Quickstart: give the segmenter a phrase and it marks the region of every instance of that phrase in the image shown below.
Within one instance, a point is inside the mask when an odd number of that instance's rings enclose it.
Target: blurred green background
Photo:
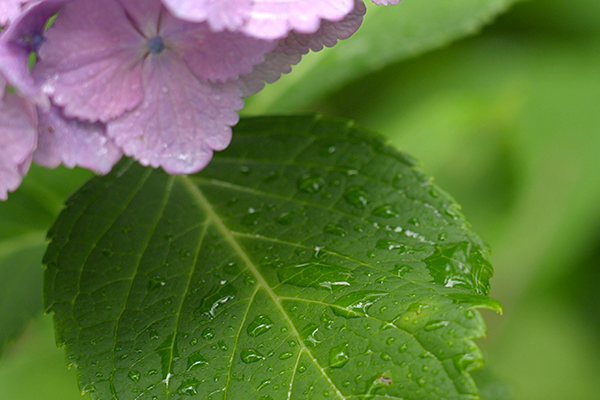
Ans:
[[[413,56],[474,30],[478,24],[461,16],[441,22],[449,13],[430,8],[436,1],[404,0],[401,4],[384,10],[388,22],[377,21],[383,12],[370,7],[364,25],[355,37],[332,49],[308,56],[291,74],[247,101],[246,114],[315,111],[356,120],[359,125],[387,135],[392,143],[423,162],[421,168],[457,199],[476,231],[490,244],[496,273],[492,283],[492,296],[503,303],[505,310],[503,317],[484,311],[490,335],[479,343],[488,357],[485,372],[480,374],[483,399],[599,399],[600,353],[600,187],[600,2],[593,0],[532,0],[520,2],[477,34],[420,55]],[[50,318],[38,316],[19,339],[5,349],[0,365],[0,400],[30,399],[59,400],[80,399],[74,371],[66,370],[63,354],[55,348]],[[41,169],[36,169],[0,213],[4,224],[15,208],[43,182],[57,180]],[[55,172],[71,183],[63,185],[62,197],[90,175],[62,170]],[[479,9],[481,21],[506,5],[507,1],[470,1],[473,11],[482,3],[491,4],[492,9]],[[47,211],[46,223],[59,207],[60,201]],[[367,41],[377,34],[390,36],[373,43]],[[377,57],[365,57],[371,47],[377,48]],[[421,19],[407,18],[417,11]],[[30,246],[40,248],[37,237]],[[26,272],[39,277],[39,269]],[[427,33],[418,29],[429,25]]]

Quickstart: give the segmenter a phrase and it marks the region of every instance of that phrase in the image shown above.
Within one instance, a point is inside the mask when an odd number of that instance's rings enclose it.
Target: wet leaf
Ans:
[[[66,346],[68,362],[79,368],[80,386],[95,399],[153,399],[192,398],[234,399],[250,395],[252,399],[355,398],[477,398],[477,389],[469,373],[483,365],[482,355],[471,339],[483,337],[486,329],[477,307],[500,309],[498,304],[487,297],[492,269],[486,260],[487,248],[469,229],[455,202],[416,169],[414,160],[386,145],[379,136],[363,131],[349,122],[312,116],[243,119],[235,129],[233,143],[202,172],[192,176],[170,176],[126,159],[107,176],[93,179],[71,198],[49,235],[53,239],[46,254],[45,297],[47,310],[54,313],[59,345]]]

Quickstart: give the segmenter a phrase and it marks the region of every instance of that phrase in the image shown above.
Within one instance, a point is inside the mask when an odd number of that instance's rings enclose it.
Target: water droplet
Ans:
[[[467,310],[465,314],[465,316],[469,319],[475,318],[474,317],[475,314],[473,310]]]
[[[223,351],[227,351],[228,349],[228,348],[225,342],[223,341],[219,341],[218,343],[219,349]]]
[[[297,184],[299,190],[310,194],[314,194],[320,191],[326,182],[321,176],[313,174],[306,174],[299,178]]]
[[[415,218],[414,217],[410,219],[407,221],[411,224],[415,226],[419,226],[419,221]]]
[[[268,380],[263,380],[259,386],[258,386],[256,390],[259,391],[267,386],[271,383],[271,381],[267,379]],[[262,398],[265,396],[261,397]]]
[[[336,300],[331,308],[335,315],[348,318],[359,317],[367,315],[367,309],[379,299],[387,295],[388,293],[373,291],[357,291],[345,295]]]
[[[251,322],[247,328],[247,332],[249,336],[256,337],[261,335],[265,333],[272,328],[274,324],[272,320],[268,316],[264,315],[260,315],[255,317],[253,321]]]
[[[201,336],[202,338],[208,340],[214,338],[215,334],[214,329],[210,328],[206,328],[202,331]]]
[[[342,237],[344,237],[347,235],[347,231],[339,225],[337,224],[329,224],[324,228],[324,232],[327,233]]]
[[[201,382],[195,379],[190,379],[182,382],[178,389],[177,388],[177,393],[183,395],[193,396],[197,394],[197,388],[201,383]]]
[[[386,218],[398,217],[399,213],[394,209],[392,205],[388,204],[384,204],[375,208],[372,213],[373,215]]]
[[[299,373],[303,373],[307,371],[307,369],[306,365],[302,363],[298,367],[298,371]]]
[[[425,325],[423,329],[426,331],[430,331],[435,330],[446,327],[451,322],[449,321],[444,321],[434,320],[429,322]]]
[[[158,276],[154,278],[152,278],[149,280],[148,289],[151,290],[166,286],[166,279],[163,278],[159,276]]]
[[[275,219],[276,222],[282,225],[291,225],[293,221],[295,215],[293,213],[289,212],[282,212],[282,213],[278,215]]]
[[[347,202],[351,205],[359,209],[365,209],[368,203],[369,198],[367,193],[362,187],[358,186],[354,186],[344,193],[344,197]]]
[[[438,241],[444,241],[446,240],[448,236],[447,233],[443,232],[438,235]]]
[[[483,367],[484,363],[480,352],[478,350],[477,352],[458,355],[453,358],[454,363],[456,367],[459,371],[473,372]]]
[[[282,360],[288,359],[292,357],[293,355],[293,353],[291,352],[284,352],[279,355],[279,359]]]
[[[408,343],[402,343],[404,344],[400,345],[399,350],[400,353],[404,353],[408,351],[409,345],[408,347]]]
[[[241,224],[247,226],[257,225],[259,221],[259,218],[261,214],[261,210],[259,210],[252,208],[247,209],[247,213],[243,216],[241,220]]]
[[[265,359],[265,357],[258,351],[254,349],[245,349],[241,351],[241,358],[244,363],[248,364],[258,362]]]
[[[249,174],[251,172],[249,166],[245,165],[244,165],[240,167],[240,172],[245,175]]]
[[[334,347],[330,349],[329,356],[329,364],[331,368],[340,368],[344,366],[349,360],[348,347],[349,344],[346,342]]]
[[[400,253],[402,253],[406,250],[406,246],[402,243],[396,241],[380,239],[376,243],[376,248],[380,249],[395,250],[400,250]]]
[[[333,265],[324,263],[320,262],[309,262],[301,264],[292,264],[284,266],[278,269],[277,274],[280,282],[301,287],[312,287],[334,291],[346,286],[350,286],[353,279],[353,274],[351,270]]]
[[[390,355],[386,353],[381,353],[381,356],[380,356],[382,360],[387,361],[391,361],[392,359],[391,355]]]
[[[424,387],[426,383],[426,380],[423,378],[419,378],[417,381],[418,385],[422,387]]]
[[[317,346],[321,342],[315,337],[319,329],[318,325],[311,323],[303,328],[300,333],[301,336],[307,347],[311,347],[313,348]]]
[[[412,267],[407,265],[403,265],[397,264],[393,272],[395,274],[399,277],[402,277],[407,274],[413,272],[413,268]]]
[[[230,283],[222,284],[217,282],[211,289],[207,297],[203,299],[197,310],[197,312],[207,315],[211,319],[215,317],[221,308],[228,302],[234,299],[237,293],[237,289]]]
[[[396,338],[394,337],[390,337],[386,340],[386,344],[389,345],[390,345],[396,341]]]
[[[130,379],[134,382],[138,383],[141,377],[141,373],[140,372],[135,370],[131,370],[128,374],[129,379]]]
[[[194,352],[188,357],[187,364],[187,371],[190,371],[196,369],[200,367],[209,365],[209,363],[203,355],[198,352]]]

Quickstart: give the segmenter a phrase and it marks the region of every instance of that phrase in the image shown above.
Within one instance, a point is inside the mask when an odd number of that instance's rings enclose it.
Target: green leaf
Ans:
[[[66,346],[68,362],[79,369],[81,387],[96,399],[241,398],[264,399],[432,398],[475,399],[478,393],[469,372],[483,366],[482,355],[471,339],[485,336],[485,326],[476,307],[502,309],[487,296],[492,268],[486,260],[487,247],[472,233],[454,202],[416,169],[413,160],[385,144],[380,137],[357,128],[352,123],[312,116],[243,119],[235,129],[233,143],[202,172],[193,176],[171,176],[127,160],[119,164],[109,176],[93,179],[72,197],[50,233],[52,241],[46,254],[45,297],[47,310],[54,313],[59,345]]]
[[[72,191],[90,175],[86,172],[61,169],[50,171],[34,166],[18,191],[10,194],[8,201],[0,202],[0,276],[0,354],[8,342],[18,336],[25,328],[31,317],[42,310],[42,272],[41,263],[43,254],[47,244],[45,239],[47,231],[61,210],[63,202],[67,196]]]
[[[368,1],[368,12],[361,27],[350,39],[341,41],[333,48],[306,55],[301,63],[294,67],[293,73],[282,77],[278,83],[268,87],[260,93],[248,99],[244,112],[248,114],[297,111],[350,82],[386,66],[420,54],[447,44],[456,39],[475,33],[483,26],[518,0],[405,0],[395,6],[376,6]]]

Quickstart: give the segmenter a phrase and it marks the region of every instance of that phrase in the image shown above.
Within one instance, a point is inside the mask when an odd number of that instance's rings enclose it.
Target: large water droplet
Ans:
[[[241,351],[241,358],[244,363],[248,364],[258,362],[265,359],[265,358],[258,350],[252,349],[245,349]]]
[[[348,353],[348,343],[346,342],[334,347],[330,349],[329,356],[329,364],[331,368],[340,368],[344,366],[348,362],[350,357]]]
[[[426,331],[431,331],[446,327],[450,322],[451,321],[446,321],[432,320],[434,321],[430,321],[422,328]]]
[[[202,331],[201,336],[202,338],[208,340],[212,339],[215,335],[214,329],[210,328],[206,328]]]
[[[301,287],[311,287],[323,289],[327,289],[333,291],[350,285],[353,280],[353,274],[351,270],[337,266],[320,262],[308,262],[301,264],[292,264],[284,266],[278,269],[277,274],[280,282]]]
[[[325,180],[320,176],[315,174],[306,174],[298,179],[297,185],[299,190],[310,194],[314,194],[320,191],[325,184]]]
[[[130,379],[134,382],[138,383],[141,377],[141,373],[140,372],[135,370],[131,370],[128,374],[129,379]]]
[[[357,291],[345,295],[336,300],[331,308],[334,314],[340,316],[348,318],[367,316],[367,309],[378,300],[388,294],[384,292],[370,291]]]
[[[292,357],[293,357],[293,352],[284,352],[279,355],[279,359],[282,360],[288,359]]]
[[[381,239],[376,242],[376,248],[380,249],[395,250],[400,250],[400,254],[406,250],[406,246],[402,243],[393,240],[389,240]]]
[[[253,321],[251,322],[247,328],[247,332],[249,336],[256,337],[261,335],[265,333],[272,328],[274,324],[272,320],[266,315],[260,315],[255,317]]]
[[[312,323],[304,327],[300,332],[300,334],[307,347],[311,347],[313,348],[320,344],[321,340],[318,340],[316,336],[319,330],[319,325]]]
[[[184,381],[183,381],[177,390],[177,393],[183,395],[193,396],[197,394],[197,388],[201,383],[201,382],[195,379],[189,379]]]
[[[188,357],[187,364],[187,371],[189,371],[205,366],[209,365],[209,363],[203,355],[198,351],[193,353]]]
[[[391,218],[396,217],[400,214],[393,208],[393,206],[389,204],[385,204],[375,208],[372,213],[373,215],[386,218]]]
[[[367,193],[362,187],[358,186],[354,186],[348,190],[344,193],[344,197],[347,202],[353,206],[359,209],[365,209],[368,203],[369,198]]]

